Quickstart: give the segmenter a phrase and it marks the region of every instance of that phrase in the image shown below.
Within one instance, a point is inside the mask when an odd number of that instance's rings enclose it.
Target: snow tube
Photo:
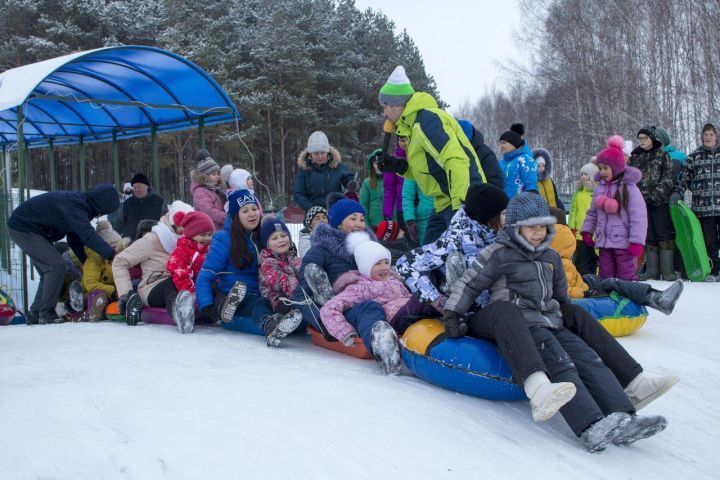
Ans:
[[[1,289],[0,290],[0,325],[7,325],[14,324],[15,314],[17,310],[13,300],[12,300],[11,296]]]
[[[574,303],[580,306],[592,314],[603,326],[610,333],[615,337],[627,336],[634,333],[644,325],[648,316],[648,312],[646,308],[627,298],[622,297],[613,291],[608,297],[600,297],[586,298],[573,300]]]
[[[120,314],[117,301],[114,302],[112,302],[106,307],[105,314],[108,320],[120,322],[126,322],[124,315]]]
[[[234,331],[252,334],[262,336],[266,336],[261,327],[255,323],[251,317],[246,316],[236,315],[231,322],[220,322],[222,328]]]
[[[310,326],[308,326],[308,332],[310,333],[312,343],[317,346],[323,348],[355,357],[361,359],[373,359],[373,355],[366,348],[360,338],[356,338],[354,346],[350,347],[345,346],[342,342],[337,341],[333,342],[327,340],[322,333]]]
[[[149,324],[176,325],[174,321],[170,316],[165,308],[160,308],[143,306],[141,316],[141,321]]]
[[[446,338],[442,322],[434,319],[424,319],[413,324],[407,329],[400,342],[404,362],[415,375],[428,382],[457,392],[493,400],[506,401],[518,401],[527,399],[521,387],[514,382],[510,369],[493,343],[472,337],[455,338]]]

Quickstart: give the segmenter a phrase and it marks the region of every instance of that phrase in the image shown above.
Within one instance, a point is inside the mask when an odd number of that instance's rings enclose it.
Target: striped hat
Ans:
[[[378,100],[381,105],[401,106],[406,104],[415,92],[406,74],[403,66],[397,66],[389,77],[386,83],[380,88]]]

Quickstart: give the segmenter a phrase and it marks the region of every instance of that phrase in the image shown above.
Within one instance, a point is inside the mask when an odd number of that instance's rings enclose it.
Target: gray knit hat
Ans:
[[[207,176],[213,173],[220,172],[220,167],[210,155],[208,151],[203,149],[199,151],[196,155],[197,165],[196,172],[201,174]]]
[[[324,153],[328,153],[330,149],[329,141],[327,137],[324,133],[320,131],[316,131],[311,134],[308,140],[307,149],[308,153],[316,153],[320,152]]]
[[[506,213],[506,225],[509,227],[513,226],[532,225],[552,225],[556,223],[556,219],[550,212],[548,204],[539,194],[532,192],[522,192],[511,199],[507,206]]]

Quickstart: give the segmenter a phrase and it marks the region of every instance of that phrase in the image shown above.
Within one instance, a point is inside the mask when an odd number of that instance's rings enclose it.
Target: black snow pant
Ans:
[[[700,221],[704,240],[708,255],[712,264],[711,275],[717,276],[720,272],[720,260],[719,256],[720,242],[720,216],[714,216],[712,217],[700,217]]]
[[[167,277],[152,288],[149,293],[147,299],[148,306],[156,308],[166,308],[169,314],[172,316],[171,308],[172,300],[178,293],[171,276]]]
[[[578,436],[592,424],[614,412],[634,413],[634,407],[615,377],[593,350],[573,333],[563,328],[556,330],[540,326],[531,326],[530,331],[536,346],[548,370],[548,376],[552,382],[572,382],[577,390],[575,396],[559,410],[574,433]]]
[[[579,306],[571,303],[561,304],[564,328],[580,337],[602,360],[615,376],[622,387],[626,387],[631,381],[643,371],[642,367],[598,321],[594,316]]]
[[[668,204],[654,205],[647,204],[647,211],[648,226],[647,231],[646,246],[659,246],[660,242],[674,239],[674,227],[671,218]]]
[[[576,250],[574,255],[573,262],[577,269],[580,275],[591,274],[596,274],[598,269],[598,256],[594,248],[588,246],[580,240],[576,240]]]
[[[614,290],[620,295],[629,299],[641,305],[647,305],[648,301],[648,294],[652,288],[649,284],[634,281],[630,281],[613,278],[609,278],[603,279],[596,275],[589,275],[583,275],[583,280],[588,284],[590,291],[594,291],[608,295]]]

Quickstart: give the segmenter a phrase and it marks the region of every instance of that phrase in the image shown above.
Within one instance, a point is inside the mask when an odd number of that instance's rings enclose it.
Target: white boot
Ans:
[[[532,411],[533,420],[537,422],[545,421],[551,418],[557,413],[559,409],[573,398],[576,392],[576,388],[574,384],[570,382],[565,382],[551,383],[547,376],[544,372],[540,371],[532,374],[527,378],[523,385],[526,394],[530,400]]]
[[[648,377],[641,373],[633,379],[624,390],[630,399],[637,411],[643,408],[656,399],[665,393],[677,383],[679,379],[677,376]]]

